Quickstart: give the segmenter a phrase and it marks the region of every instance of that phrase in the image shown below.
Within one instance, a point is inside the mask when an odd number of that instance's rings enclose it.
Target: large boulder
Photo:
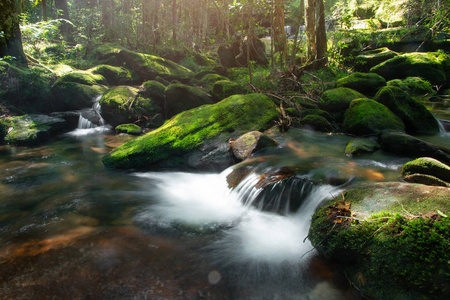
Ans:
[[[388,60],[370,69],[370,71],[379,74],[387,80],[400,79],[417,76],[429,81],[433,84],[438,85],[446,84],[450,74],[450,57],[446,54],[437,52],[421,53],[415,52],[417,53],[409,53],[398,56]]]
[[[237,83],[227,80],[221,80],[216,82],[215,82],[212,87],[212,94],[213,98],[217,101],[219,101],[233,95],[240,94],[245,94],[249,92],[249,90],[243,86]]]
[[[367,96],[371,96],[375,94],[380,88],[386,86],[386,80],[382,77],[377,74],[373,73],[363,73],[357,72],[350,75],[340,79],[336,81],[337,87],[346,87],[357,91]]]
[[[254,153],[263,149],[274,147],[278,146],[279,143],[267,135],[261,132],[257,131],[251,131],[241,136],[237,139],[231,143],[231,148],[233,153],[236,158],[240,160],[244,160],[250,157]]]
[[[247,95],[236,95],[232,96],[212,105],[205,105],[181,113],[175,116],[159,128],[119,147],[103,158],[103,163],[108,167],[126,169],[136,168],[140,169],[154,167],[181,167],[210,168],[214,163],[216,151],[225,151],[229,156],[228,142],[229,138],[238,136],[246,132],[266,129],[278,115],[277,107],[268,97],[260,94],[249,94]],[[226,161],[220,168],[228,167],[231,161]]]
[[[327,258],[339,263],[352,283],[365,295],[371,299],[448,299],[450,286],[450,217],[449,189],[444,187],[436,187],[424,185],[392,182],[362,185],[349,190],[324,205],[314,213],[309,234],[309,238],[316,249]]]
[[[147,98],[151,98],[159,103],[161,107],[164,107],[165,95],[164,95],[166,87],[164,84],[155,80],[151,80],[144,82],[139,88],[139,89],[138,93],[142,95],[143,97]]]
[[[431,157],[441,161],[446,164],[450,164],[450,149],[445,148],[437,146],[422,140],[409,135],[405,133],[395,132],[383,132],[379,137],[379,142],[385,151],[399,155],[406,156],[414,158],[423,157]]]
[[[206,74],[198,81],[198,85],[199,85],[206,88],[207,90],[211,90],[214,84],[219,81],[224,80],[230,80],[226,77],[218,74]]]
[[[182,82],[189,82],[190,78],[195,74],[190,70],[170,60],[162,58],[157,56],[135,52],[114,44],[103,44],[95,49],[98,58],[106,61],[113,65],[120,66],[125,65],[127,68],[136,72],[142,81],[151,80],[159,76],[167,80],[178,80]]]
[[[426,81],[419,77],[408,77],[402,80],[400,79],[394,79],[387,82],[387,86],[393,86],[397,87],[401,89],[409,95],[415,97],[421,97],[426,95],[429,96],[436,94],[436,92],[433,88],[430,82]]]
[[[66,122],[64,119],[45,115],[33,114],[0,119],[0,142],[5,142],[11,144],[22,146],[34,146],[49,139],[56,134],[63,132],[65,129]]]
[[[435,159],[428,157],[421,157],[407,163],[403,165],[402,170],[402,177],[405,181],[409,182],[443,186],[450,187],[450,167]]]
[[[182,84],[170,84],[165,90],[165,109],[166,117],[169,118],[179,113],[202,105],[207,104],[212,104],[213,102],[210,96],[205,92],[202,89]]]
[[[394,57],[398,56],[398,53],[391,50],[385,47],[384,48],[380,48],[372,50],[364,51],[357,55],[355,59],[355,66],[357,70],[362,71],[367,71],[371,68],[381,63]]]
[[[105,78],[109,85],[119,85],[132,84],[137,82],[138,78],[137,74],[123,67],[119,67],[107,65],[100,65],[88,70],[93,74],[97,74],[101,75]]]
[[[138,94],[138,89],[133,87],[125,86],[118,86],[111,88],[104,94],[100,100],[102,115],[106,122],[115,127],[118,125],[122,124],[138,122],[144,126],[153,127],[158,127],[163,123],[162,109],[154,99],[146,98]]]
[[[377,134],[383,131],[404,131],[404,125],[400,118],[399,118],[385,106],[373,100],[365,98],[357,99],[352,101],[349,108],[345,113],[345,118],[342,125],[344,132],[360,136]]]
[[[103,94],[108,88],[104,85],[107,83],[105,78],[101,75],[92,73],[87,71],[73,71],[61,77],[56,81],[52,87],[52,93],[54,97],[53,108],[56,111],[63,111],[78,110],[92,107],[95,98]]]
[[[412,133],[419,133],[434,134],[439,132],[439,125],[437,120],[428,110],[424,105],[416,101],[399,88],[392,86],[388,86],[383,88],[375,95],[374,100],[386,106],[400,118],[405,125],[406,131]]]
[[[367,153],[372,153],[379,149],[380,145],[375,141],[371,139],[359,138],[354,138],[350,140],[346,146],[345,150],[345,154],[349,156],[359,155]]]
[[[342,119],[342,113],[347,110],[350,104],[354,99],[362,98],[366,97],[362,94],[352,89],[344,87],[339,88],[331,89],[324,92],[321,97],[322,101],[320,105],[324,110],[333,113],[338,113],[335,115],[338,119]]]
[[[333,126],[331,124],[325,117],[318,115],[312,114],[310,114],[301,119],[301,123],[305,126],[313,129],[314,130],[324,132],[330,132],[333,130]]]

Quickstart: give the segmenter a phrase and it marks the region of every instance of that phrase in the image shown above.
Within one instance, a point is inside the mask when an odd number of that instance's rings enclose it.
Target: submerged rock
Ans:
[[[231,144],[231,148],[234,156],[240,160],[244,160],[250,157],[254,153],[260,150],[265,149],[270,147],[274,147],[278,146],[278,142],[271,138],[265,134],[258,131],[253,131],[245,134],[241,136],[233,142]]]
[[[375,95],[374,100],[386,106],[402,120],[405,125],[406,132],[416,133],[435,134],[439,132],[439,125],[436,119],[423,104],[416,101],[399,88],[392,86],[388,86],[383,88]]]
[[[343,195],[332,200],[317,210],[313,216],[309,237],[315,248],[326,257],[339,263],[342,270],[345,271],[351,281],[363,294],[372,299],[443,299],[449,296],[450,277],[450,221],[448,217],[450,213],[449,188],[394,182],[363,185],[346,191]]]
[[[389,130],[390,131],[404,131],[404,125],[402,121],[384,105],[370,99],[363,98],[361,99],[356,99],[352,101],[349,108],[345,113],[345,118],[343,124],[343,128],[344,132],[360,136],[377,134],[383,131]]]
[[[405,181],[415,183],[419,183],[431,185],[445,186],[448,187],[450,186],[450,167],[447,165],[435,159],[428,157],[421,157],[405,164],[402,169],[402,177]]]
[[[64,119],[45,115],[32,114],[15,117],[0,119],[0,139],[5,142],[8,143],[21,146],[33,146],[49,139],[54,135],[63,132],[65,129],[66,122]]]
[[[266,129],[278,115],[277,107],[268,97],[260,94],[230,96],[217,104],[201,106],[181,113],[175,116],[159,128],[119,147],[103,158],[103,162],[107,167],[127,169],[137,168],[141,169],[156,166],[160,166],[208,168],[218,160],[222,168],[227,167],[231,161],[223,162],[224,156],[229,159],[228,139],[249,131]]]

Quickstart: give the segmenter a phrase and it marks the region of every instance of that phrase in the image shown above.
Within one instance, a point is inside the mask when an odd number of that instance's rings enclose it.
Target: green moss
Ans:
[[[121,67],[116,67],[108,65],[99,65],[89,70],[92,74],[96,74],[101,75],[107,80],[108,84],[113,85],[120,85],[132,83],[137,81],[138,77],[136,73],[125,68]]]
[[[406,92],[410,95],[417,96],[429,95],[433,95],[436,93],[433,89],[431,83],[419,77],[408,77],[402,80],[398,79],[395,79],[388,82],[387,83],[388,86],[394,86],[399,88]]]
[[[343,124],[343,130],[347,133],[354,134],[360,136],[377,134],[384,130],[399,131],[404,131],[404,125],[402,121],[385,106],[373,100],[365,98],[353,100],[345,114],[345,118]]]
[[[231,132],[236,133],[265,129],[272,120],[278,116],[277,108],[268,97],[258,94],[232,96],[214,105],[206,105],[183,112],[175,116],[159,128],[145,135],[116,148],[113,152],[105,156],[103,161],[106,166],[116,168],[147,168],[156,163],[185,154],[199,147],[206,141],[222,136],[224,141],[228,140]]]
[[[375,94],[380,88],[386,85],[386,80],[382,77],[377,74],[371,73],[364,73],[356,72],[346,77],[339,79],[336,83],[338,87],[345,87],[350,88],[368,96]]]
[[[437,210],[446,215],[450,210],[450,204],[444,200],[448,195],[447,188],[397,183],[383,183],[364,186],[350,190],[321,208],[314,214],[309,237],[316,248],[327,257],[343,263],[343,267],[354,284],[366,295],[374,299],[439,299],[447,292],[450,275],[450,219],[437,215]],[[329,213],[338,212],[335,208],[345,199],[347,203],[351,202],[352,219],[343,218],[341,224]],[[434,213],[433,217],[411,217],[411,214],[421,214]]]
[[[69,82],[77,83],[86,85],[90,85],[90,86],[99,84],[102,85],[107,84],[106,78],[99,74],[94,74],[88,71],[75,71],[68,73],[63,76],[57,80],[56,84],[60,83]]]
[[[217,74],[206,74],[199,80],[198,84],[207,88],[207,89],[211,89],[215,82],[222,80],[228,80],[228,78]]]
[[[107,90],[107,86],[97,85],[86,85],[81,83],[60,81],[55,84],[52,88],[52,92],[55,99],[53,106],[54,110],[58,111],[75,110],[92,107],[93,99],[102,94]]]
[[[321,105],[323,109],[329,112],[338,112],[345,111],[353,100],[359,98],[364,98],[364,95],[352,89],[344,87],[339,87],[341,88],[337,88],[325,91],[322,95],[322,103]]]
[[[217,100],[221,100],[226,98],[232,95],[241,94],[245,94],[249,92],[246,88],[239,84],[228,80],[221,80],[216,82],[215,82],[212,88],[212,93],[215,99]]]
[[[172,84],[165,88],[165,108],[168,119],[169,118],[181,112],[206,104],[212,104],[213,102],[209,95],[201,89],[182,84]]]
[[[119,133],[124,133],[134,135],[140,135],[142,132],[142,128],[138,126],[135,124],[121,124],[115,128],[115,131]]]
[[[348,155],[359,155],[365,153],[371,153],[375,151],[380,148],[380,145],[376,142],[372,140],[368,139],[360,138],[355,138],[351,140],[350,140],[345,149],[345,154]]]
[[[402,172],[402,176],[412,175],[416,173],[430,175],[434,176],[446,182],[450,182],[450,168],[448,165],[444,164],[438,160],[427,157],[422,157],[417,159],[416,159],[407,163],[403,165]]]
[[[428,53],[409,53],[398,56],[388,60],[370,69],[370,71],[379,74],[387,80],[398,79],[402,79],[408,77],[420,77],[434,84],[444,84],[447,80],[447,73],[450,71],[448,66],[450,58],[446,54],[435,52],[430,52]]]
[[[329,121],[325,118],[319,115],[308,115],[302,119],[302,124],[305,125],[311,126],[314,130],[325,132],[330,132],[334,129],[333,128]]]
[[[248,68],[240,67],[235,67],[233,68],[229,68],[227,71],[227,77],[231,79],[230,80],[234,81],[240,79],[238,78],[248,76]]]
[[[327,112],[323,110],[319,109],[303,109],[305,110],[301,110],[301,117],[305,117],[309,115],[318,115],[323,117],[329,121],[329,122],[333,122],[334,120],[333,116]]]
[[[383,88],[375,95],[374,100],[386,106],[402,120],[405,125],[407,132],[418,133],[434,134],[439,132],[439,126],[438,122],[432,114],[427,109],[424,105],[414,100],[406,93],[399,88],[392,86],[388,86]]]

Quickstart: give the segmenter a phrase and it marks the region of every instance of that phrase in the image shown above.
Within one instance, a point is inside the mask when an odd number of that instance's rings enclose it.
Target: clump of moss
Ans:
[[[113,85],[120,85],[134,83],[138,80],[137,74],[127,69],[122,67],[118,67],[107,65],[100,65],[88,70],[93,74],[98,74],[103,76],[107,80],[108,84]]]
[[[307,115],[307,116],[303,118],[301,122],[303,125],[312,127],[315,130],[325,132],[331,132],[333,129],[333,127],[327,119],[319,115]]]
[[[88,71],[75,71],[68,73],[59,78],[55,84],[57,84],[65,82],[70,82],[82,84],[91,86],[99,84],[103,85],[107,84],[106,78],[99,74],[94,74]]]
[[[359,138],[355,138],[351,140],[350,140],[345,149],[345,154],[348,155],[359,155],[365,153],[372,153],[376,151],[376,150],[380,148],[380,146],[376,141],[369,139]]]
[[[427,157],[422,157],[417,159],[416,159],[407,163],[403,165],[402,170],[402,175],[403,177],[417,173],[422,174],[431,175],[436,177],[446,182],[450,182],[450,167],[447,165],[435,159]]]
[[[132,135],[140,135],[142,132],[142,128],[139,126],[135,124],[121,124],[116,127],[115,130],[118,133],[124,133]]]
[[[228,78],[220,75],[218,74],[206,74],[199,80],[198,84],[208,89],[211,89],[215,82],[222,80],[228,80]]]
[[[394,57],[398,56],[397,52],[392,51],[386,47],[376,49],[362,52],[355,58],[356,67],[358,70],[362,70],[367,71],[371,68],[377,65]]]
[[[394,86],[399,88],[411,95],[416,96],[430,95],[431,96],[437,93],[433,89],[431,83],[419,77],[408,77],[402,80],[396,79],[387,82],[387,86]]]
[[[345,87],[350,88],[368,96],[373,95],[382,87],[386,85],[386,80],[382,77],[377,74],[373,73],[364,73],[356,72],[346,77],[339,79],[336,83],[338,87]]]
[[[329,112],[341,112],[346,110],[354,99],[362,98],[366,97],[364,95],[352,89],[344,87],[339,87],[341,88],[337,88],[325,91],[322,95],[322,101],[321,105],[323,109]]]
[[[165,107],[167,119],[181,112],[206,104],[212,104],[213,102],[210,96],[205,92],[202,89],[182,84],[172,84],[165,88]]]
[[[233,95],[240,94],[245,94],[249,92],[248,89],[237,83],[227,80],[222,80],[215,82],[212,88],[212,94],[216,101],[217,100],[221,100]]]

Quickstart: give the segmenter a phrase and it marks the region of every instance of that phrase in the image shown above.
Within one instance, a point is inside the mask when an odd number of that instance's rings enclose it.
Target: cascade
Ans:
[[[105,122],[101,115],[101,107],[99,102],[102,96],[101,94],[94,99],[93,103],[92,108],[83,110],[81,111],[78,123],[78,129],[87,129],[94,128],[98,126],[104,126]]]

